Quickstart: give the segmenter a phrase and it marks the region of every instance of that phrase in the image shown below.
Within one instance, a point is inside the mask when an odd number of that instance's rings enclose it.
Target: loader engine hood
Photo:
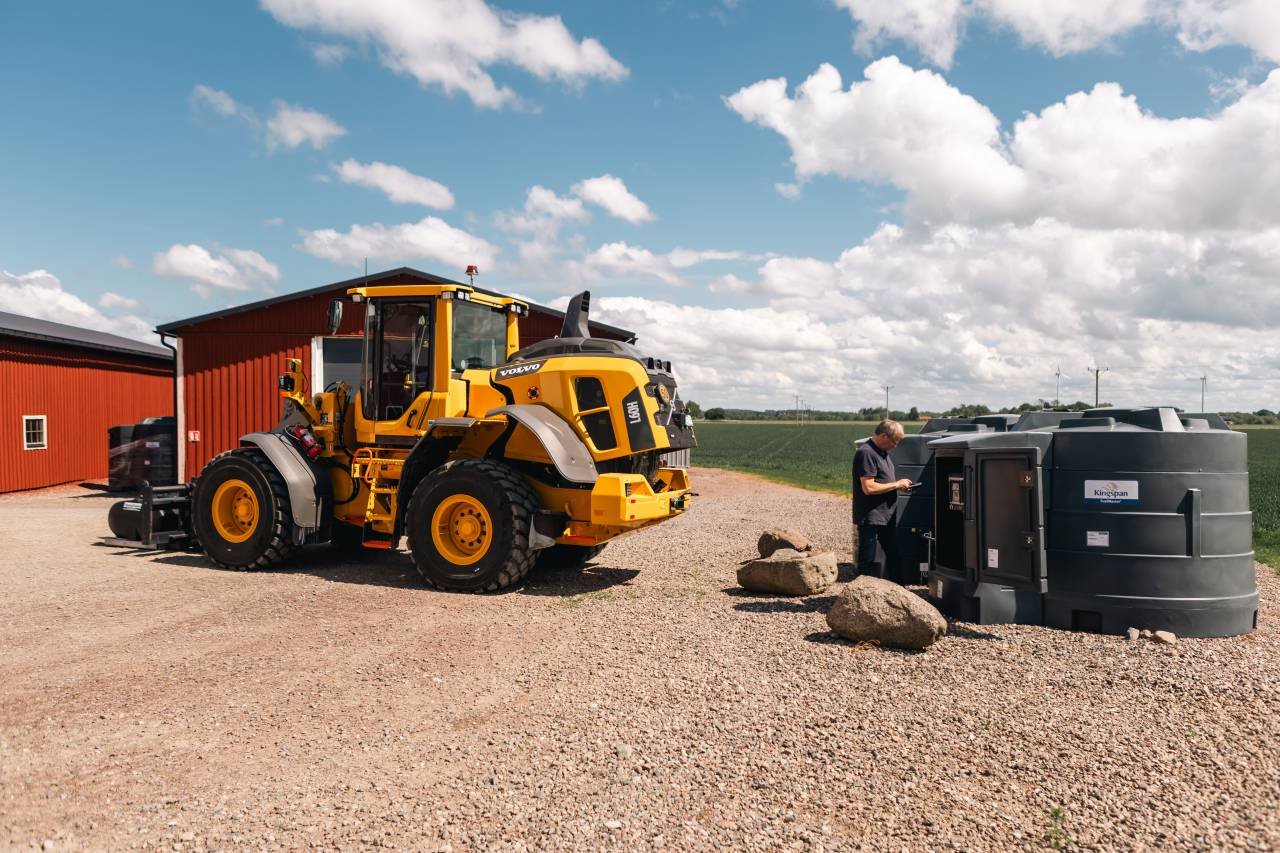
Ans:
[[[573,364],[579,359],[624,359],[643,368],[644,380],[632,368],[626,372],[636,377],[622,395],[614,382],[609,382],[608,405],[619,410],[621,420],[616,426],[624,429],[633,452],[650,448],[681,449],[696,446],[692,419],[678,393],[670,361],[646,355],[632,343],[590,336],[587,320],[590,296],[588,291],[570,300],[561,336],[532,344],[515,352],[504,365],[494,370],[494,383],[501,386],[542,371],[552,365],[560,372],[576,376],[580,372]],[[576,401],[580,410],[590,407],[580,399]],[[572,393],[575,398],[579,395],[576,383]]]

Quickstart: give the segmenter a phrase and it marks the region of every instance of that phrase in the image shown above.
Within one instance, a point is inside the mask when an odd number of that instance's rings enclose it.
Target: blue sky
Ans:
[[[0,308],[136,335],[172,319],[354,276],[367,252],[371,271],[405,264],[457,278],[468,262],[482,263],[481,284],[548,302],[590,286],[605,316],[671,357],[695,399],[725,405],[785,405],[798,393],[817,406],[874,405],[878,384],[894,383],[904,404],[1009,403],[1051,394],[1054,367],[1067,374],[1063,396],[1086,396],[1088,363],[1110,363],[1117,402],[1196,404],[1203,371],[1220,407],[1280,407],[1276,337],[1280,210],[1273,166],[1280,82],[1267,77],[1280,54],[1280,16],[1256,0],[1206,6],[1198,0],[1082,0],[1074,16],[1047,19],[1010,0],[599,3],[266,0],[262,3],[7,5],[0,11],[0,106]],[[453,205],[394,202],[389,193],[415,177],[446,188]],[[807,100],[796,89],[827,63],[839,72],[840,88]],[[1241,173],[1212,186],[1195,183],[1218,158]],[[557,213],[525,207],[532,187],[541,187]],[[1046,118],[1033,129],[1016,124],[1028,114]],[[399,170],[375,181],[373,163]],[[763,83],[785,77],[782,97]],[[486,84],[503,102],[484,103]]]

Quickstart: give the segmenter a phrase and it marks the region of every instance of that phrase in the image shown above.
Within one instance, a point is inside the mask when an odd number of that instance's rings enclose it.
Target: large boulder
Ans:
[[[832,630],[844,638],[861,642],[872,642],[885,646],[913,649],[925,649],[947,632],[947,622],[938,610],[921,597],[889,581],[869,576],[860,576],[844,588],[826,617]]]
[[[793,596],[813,595],[825,590],[836,581],[838,572],[835,552],[804,553],[784,548],[772,552],[770,556],[745,563],[738,569],[737,578],[740,585],[749,590],[760,592]]]
[[[780,549],[789,549],[799,552],[807,552],[812,550],[812,544],[804,535],[790,529],[771,529],[764,532],[758,541],[758,550],[761,556],[767,558]]]

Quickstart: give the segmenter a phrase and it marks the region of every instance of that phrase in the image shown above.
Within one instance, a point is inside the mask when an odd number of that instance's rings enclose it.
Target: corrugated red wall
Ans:
[[[173,414],[173,365],[169,362],[66,345],[0,336],[0,445],[0,492],[44,487],[68,482],[105,481],[108,471],[108,427]],[[23,416],[46,416],[47,450],[24,450]]]
[[[198,433],[198,440],[185,440],[185,474],[186,481],[194,478],[214,455],[237,446],[242,435],[256,431],[270,430],[279,420],[283,409],[276,383],[287,357],[302,359],[304,372],[311,374],[311,339],[326,334],[326,308],[337,292],[297,299],[188,326],[178,331],[183,372],[184,423],[180,423],[179,443]],[[534,310],[521,320],[521,346],[555,336],[561,328],[562,319]],[[362,334],[363,311],[348,311],[339,334]],[[400,283],[395,279],[379,281],[379,286]],[[409,277],[403,283],[422,283]]]
[[[311,372],[311,341],[314,336],[325,334],[325,313],[330,297],[318,295],[196,324],[179,331],[185,421],[180,424],[179,445],[185,444],[185,479],[191,480],[214,455],[237,446],[242,435],[273,428],[282,414],[282,401],[276,384],[288,358],[300,358],[305,373]],[[341,332],[345,334],[361,332],[356,312],[351,312]]]

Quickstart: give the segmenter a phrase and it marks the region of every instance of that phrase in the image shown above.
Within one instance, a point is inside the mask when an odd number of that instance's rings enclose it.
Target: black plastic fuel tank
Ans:
[[[1107,633],[1122,633],[1130,627],[1172,631],[1182,636],[1202,637],[1239,635],[1256,627],[1258,602],[1252,552],[1245,434],[1231,431],[1218,415],[1181,415],[1170,408],[1096,409],[1004,435],[949,436],[930,443],[935,456],[935,543],[929,590],[949,616],[983,623],[1020,622]]]
[[[1245,433],[1215,427],[1208,417],[1182,416],[1168,408],[1094,410],[1055,429],[1052,493],[1048,515],[1048,585],[1044,605],[1045,625],[1122,634],[1128,627],[1168,630],[1182,636],[1230,636],[1256,628],[1258,600],[1254,570]]]

